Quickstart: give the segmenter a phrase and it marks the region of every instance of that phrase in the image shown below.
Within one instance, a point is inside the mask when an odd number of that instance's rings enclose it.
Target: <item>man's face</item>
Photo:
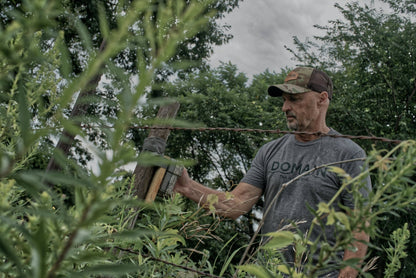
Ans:
[[[315,132],[319,124],[319,117],[320,111],[318,106],[320,93],[315,92],[311,91],[306,93],[296,94],[291,94],[283,93],[282,97],[284,102],[281,110],[285,113],[287,121],[287,125],[290,130],[304,132]]]

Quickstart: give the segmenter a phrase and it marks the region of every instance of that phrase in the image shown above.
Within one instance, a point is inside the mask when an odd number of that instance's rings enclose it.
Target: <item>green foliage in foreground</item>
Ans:
[[[91,35],[77,16],[65,8],[66,1],[23,1],[18,3],[2,1],[2,15],[11,19],[0,26],[1,47],[0,52],[0,120],[0,188],[1,192],[0,211],[0,272],[2,277],[83,277],[99,275],[122,276],[150,276],[154,273],[180,274],[183,270],[160,262],[158,268],[148,256],[160,259],[164,258],[176,266],[195,265],[186,259],[176,247],[185,245],[184,237],[179,234],[179,223],[195,223],[194,218],[180,211],[177,204],[171,204],[160,212],[157,208],[137,201],[129,191],[131,183],[122,169],[130,163],[154,163],[150,161],[140,161],[134,148],[126,138],[126,133],[131,124],[133,115],[140,109],[141,100],[152,85],[156,71],[175,55],[178,44],[193,36],[206,25],[214,14],[210,2],[176,0],[157,3],[150,1],[133,1],[124,3],[123,9],[117,9],[115,26],[110,27],[102,7],[98,7],[99,29],[107,46],[100,51],[92,47]],[[108,69],[111,73],[116,87],[119,80],[122,85],[110,104],[118,107],[116,117],[93,117],[78,119],[68,118],[68,112],[79,92],[90,88],[90,80]],[[44,172],[45,163],[31,163],[37,159],[49,154],[49,150],[44,148],[45,142],[56,141],[63,129],[81,140],[97,158],[97,166],[92,170],[82,166],[81,160],[74,160],[57,151],[55,157],[63,170],[59,172]],[[139,81],[135,86],[130,86],[129,80],[114,62],[114,57],[127,46],[132,39],[139,39],[139,47],[135,49],[138,59],[133,61]],[[65,33],[58,28],[58,20],[65,18],[74,22],[83,50],[67,46],[64,39]],[[88,134],[77,125],[81,121],[101,126],[106,149],[89,141]],[[81,51],[83,71],[76,75],[71,73],[70,55],[71,51]],[[139,213],[143,226],[131,230],[125,227],[128,220]],[[86,100],[99,107],[104,107],[99,99],[92,97]],[[189,224],[189,236],[195,236],[193,225]],[[170,219],[162,215],[168,212],[174,216]],[[162,223],[156,226],[158,214]],[[131,31],[140,31],[141,37]],[[31,170],[29,165],[38,165]]]
[[[331,126],[336,126],[339,131],[345,134],[365,134],[405,140],[416,138],[416,93],[415,72],[416,42],[413,37],[416,30],[414,18],[416,12],[414,2],[405,0],[381,0],[377,1],[349,1],[344,5],[335,4],[343,17],[329,21],[326,26],[317,26],[324,34],[302,43],[296,37],[295,42],[297,50],[294,54],[300,63],[321,67],[330,71],[334,81],[334,99],[328,115],[328,121]],[[402,260],[402,266],[396,274],[397,277],[414,277],[416,270],[416,237],[412,236],[416,233],[416,211],[413,205],[404,209],[386,213],[377,225],[382,236],[372,240],[375,246],[388,248],[387,240],[394,231],[401,228],[407,223],[411,235],[409,240],[407,252],[409,256]],[[375,255],[379,256],[378,267],[371,272],[377,277],[383,277],[388,262],[382,252],[374,251]],[[375,143],[370,140],[363,140],[359,142],[368,152],[374,143],[378,148],[386,148],[385,143]],[[380,9],[387,4],[391,9]]]
[[[323,246],[321,264],[290,267],[279,260],[279,249],[294,243],[300,254],[316,249],[316,243],[308,241],[293,228],[272,234],[275,239],[261,249],[262,256],[246,257],[248,264],[238,265],[253,231],[246,231],[241,235],[242,227],[204,214],[201,210],[187,209],[188,204],[180,196],[149,205],[141,202],[132,196],[130,189],[134,179],[123,168],[130,163],[154,163],[137,159],[136,149],[127,138],[134,116],[142,114],[141,100],[151,88],[155,75],[174,55],[179,43],[191,37],[209,21],[211,13],[203,1],[171,1],[142,1],[122,2],[126,5],[108,25],[103,7],[97,9],[99,30],[108,43],[103,52],[90,47],[96,43],[83,24],[72,15],[82,49],[79,62],[83,70],[74,75],[71,69],[71,51],[78,50],[66,45],[64,32],[57,27],[66,10],[57,1],[21,1],[17,10],[4,9],[13,19],[0,28],[0,202],[0,277],[89,277],[93,276],[150,277],[194,277],[212,275],[246,277],[250,274],[259,277],[280,277],[281,273],[312,277],[327,266],[327,260],[337,248],[345,248],[352,241],[350,231],[357,228],[366,230],[374,240],[385,236],[386,216],[410,209],[416,200],[414,183],[416,146],[414,141],[406,141],[391,150],[373,150],[368,159],[369,170],[355,179],[345,178],[345,186],[358,187],[362,177],[371,173],[375,189],[367,203],[357,196],[357,211],[347,214],[332,211],[327,204],[320,204],[317,217],[325,215],[328,222],[317,222],[312,225],[336,225],[340,237],[336,246]],[[262,93],[266,85],[280,80],[282,76],[266,73],[255,78],[249,90],[245,85],[246,79],[229,65],[212,72],[190,76],[167,90],[183,101],[185,108],[183,117],[192,121],[199,119],[197,112],[205,112],[207,119],[219,118],[225,126],[255,127],[261,123],[265,128],[273,128],[273,117],[277,110]],[[248,166],[256,145],[271,138],[222,135],[220,143],[208,135],[195,136],[184,134],[173,138],[172,142],[191,141],[196,145],[172,151],[176,157],[186,157],[186,151],[194,151],[203,163],[226,168],[225,160],[242,164],[234,172],[218,171],[231,180],[237,179]],[[100,126],[103,145],[90,142],[86,131],[76,124],[80,119],[68,118],[68,112],[77,94],[88,86],[89,80],[104,69],[110,71],[116,91],[104,104],[97,98],[88,99],[98,108],[115,105],[114,114],[81,119],[89,124]],[[97,158],[97,167],[91,170],[83,166],[82,158],[71,159],[58,152],[54,155],[64,170],[58,173],[43,171],[50,152],[45,146],[57,139],[64,128],[87,145]],[[372,245],[367,262],[371,262],[375,252],[389,262],[385,270],[386,277],[394,275],[400,267],[400,260],[406,256],[409,226],[404,225],[392,232],[388,247]],[[132,40],[140,46],[134,49],[138,58],[134,61],[139,83],[131,87],[125,72],[117,67],[117,54],[133,45]],[[204,159],[203,151],[211,153],[222,144],[224,151],[220,160]],[[229,151],[237,138],[240,144],[241,156],[239,160]],[[212,170],[195,168],[195,172],[204,182]],[[193,80],[203,83],[209,80],[213,88],[203,85],[204,91],[195,91]],[[226,106],[236,95],[239,99],[237,107]],[[130,230],[127,224],[137,216],[137,226]],[[246,101],[253,107],[249,114],[243,113]],[[213,184],[217,183],[227,189],[227,184],[216,178]],[[214,121],[206,120],[207,126],[220,126]],[[257,114],[267,115],[266,119],[259,121]],[[253,228],[250,221],[244,221],[249,230]],[[228,80],[229,84],[221,84],[217,79]],[[362,225],[364,219],[372,225]]]
[[[389,151],[373,151],[367,161],[369,168],[360,175],[354,178],[350,177],[339,168],[332,168],[332,170],[344,177],[343,188],[350,188],[354,194],[356,210],[352,211],[347,209],[346,213],[333,211],[330,207],[331,202],[327,204],[321,203],[315,213],[316,219],[311,225],[311,229],[315,226],[319,226],[324,230],[326,225],[336,225],[337,242],[333,247],[323,243],[319,249],[320,261],[314,265],[310,259],[306,259],[306,265],[296,264],[290,267],[282,261],[276,260],[279,251],[293,244],[298,256],[308,258],[308,254],[317,250],[318,242],[312,242],[308,239],[308,235],[298,234],[295,226],[286,228],[271,234],[271,240],[261,248],[267,250],[265,259],[259,260],[260,265],[246,265],[239,267],[242,271],[261,277],[282,277],[281,274],[272,274],[278,272],[287,274],[293,277],[316,277],[320,271],[332,268],[328,263],[330,258],[334,258],[336,250],[348,248],[355,241],[351,236],[351,231],[364,231],[374,239],[381,237],[380,230],[383,225],[388,225],[385,221],[385,214],[397,212],[412,206],[416,200],[416,191],[414,178],[416,167],[414,160],[416,153],[416,141],[405,141]],[[395,277],[395,273],[401,268],[400,260],[406,257],[406,246],[409,242],[409,235],[408,224],[406,224],[392,233],[389,246],[385,251],[389,262],[385,270],[385,277]],[[364,177],[371,174],[375,185],[367,203],[357,192]],[[370,251],[365,263],[359,270],[363,277],[373,277],[368,271],[377,266],[377,259]],[[344,262],[338,260],[338,265],[356,267],[357,259]],[[381,247],[370,244],[370,247],[380,251]],[[364,224],[366,219],[369,225]]]

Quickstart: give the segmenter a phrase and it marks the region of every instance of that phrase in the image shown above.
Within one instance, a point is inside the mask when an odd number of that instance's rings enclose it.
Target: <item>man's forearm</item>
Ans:
[[[357,232],[353,232],[353,236],[355,240],[352,245],[353,245],[353,250],[351,250],[347,248],[344,253],[344,257],[343,260],[345,261],[349,259],[358,258],[360,259],[361,264],[364,259],[367,251],[368,245],[365,243],[369,242],[369,237],[365,232],[361,231]],[[339,278],[353,278],[357,277],[358,273],[358,271],[357,270],[349,266],[344,268],[340,270]]]
[[[203,207],[209,209],[213,206],[216,214],[234,219],[247,212],[248,212],[262,194],[262,190],[249,184],[243,183],[238,184],[236,188],[231,192],[225,192],[212,189],[204,186],[189,178],[187,171],[184,171],[181,177],[177,181],[174,190],[175,191],[194,201]],[[214,198],[210,198],[209,195],[214,196]]]
[[[186,189],[179,193],[199,204],[201,206],[206,209],[209,209],[211,205],[215,208],[215,212],[221,216],[228,217],[234,219],[246,212],[240,209],[241,203],[232,193],[215,190],[204,186],[194,181],[191,181],[192,185],[187,187]],[[211,199],[210,196],[217,196]]]

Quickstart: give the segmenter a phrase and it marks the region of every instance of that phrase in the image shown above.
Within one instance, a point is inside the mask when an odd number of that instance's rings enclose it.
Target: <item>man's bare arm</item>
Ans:
[[[196,202],[205,208],[209,207],[208,196],[210,195],[214,195],[218,197],[218,202],[213,204],[216,210],[216,213],[222,216],[235,219],[249,211],[261,196],[262,190],[252,185],[245,183],[238,184],[236,188],[230,192],[225,192],[216,190],[203,186],[190,178],[186,170],[184,170],[181,177],[177,181],[174,188],[175,191]]]
[[[369,242],[369,236],[363,231],[357,231],[352,233],[355,240],[352,245],[353,245],[353,250],[347,249],[344,252],[344,256],[343,260],[349,260],[347,259],[357,258],[361,259],[361,263],[365,257],[367,250],[368,246],[365,242]],[[351,267],[346,267],[342,269],[341,270],[338,277],[341,278],[353,278],[357,277],[358,273],[359,272],[355,269]]]

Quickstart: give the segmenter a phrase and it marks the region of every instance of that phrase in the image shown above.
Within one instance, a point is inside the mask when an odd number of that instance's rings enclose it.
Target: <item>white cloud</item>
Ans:
[[[230,33],[235,37],[226,45],[215,48],[214,53],[210,60],[213,66],[218,66],[220,61],[226,62],[230,61],[237,66],[239,70],[245,73],[249,76],[260,73],[267,69],[279,72],[281,68],[287,66],[292,67],[296,64],[290,60],[291,54],[283,47],[286,45],[293,48],[293,36],[297,36],[301,40],[319,34],[319,30],[313,27],[314,24],[326,25],[329,20],[337,18],[341,16],[338,10],[334,7],[335,1],[327,0],[245,0],[238,8],[224,18],[223,22],[231,25]],[[341,0],[337,2],[343,5],[347,0]]]

